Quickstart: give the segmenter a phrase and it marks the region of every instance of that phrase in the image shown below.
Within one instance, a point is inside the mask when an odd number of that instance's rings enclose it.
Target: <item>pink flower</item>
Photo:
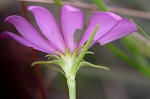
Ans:
[[[75,43],[74,36],[77,29],[83,29],[84,21],[84,16],[83,12],[79,9],[68,5],[64,5],[61,10],[61,17],[60,15],[61,21],[61,30],[59,27],[54,17],[46,8],[39,6],[31,6],[27,9],[33,13],[36,20],[38,26],[45,37],[42,36],[27,20],[20,16],[14,15],[7,17],[5,21],[10,23],[15,26],[15,27],[21,35],[19,36],[11,32],[5,31],[1,36],[1,37],[8,36],[14,39],[20,43],[28,47],[32,47],[37,50],[47,53],[52,53],[56,50],[64,54],[68,48],[71,53],[72,53],[78,48],[83,45],[87,41],[94,30],[97,24],[99,24],[100,25],[96,34],[93,40],[92,46],[95,42],[99,42],[101,46],[102,45],[106,44],[113,41],[125,36],[135,31],[137,31],[137,28],[135,24],[128,19],[122,18],[119,16],[113,13],[109,12],[100,12],[94,13],[90,20],[88,25],[83,36],[82,37],[79,43]]]

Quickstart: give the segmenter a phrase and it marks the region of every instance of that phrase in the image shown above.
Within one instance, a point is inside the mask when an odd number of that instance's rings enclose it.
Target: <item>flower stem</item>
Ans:
[[[69,93],[69,99],[76,99],[76,83],[75,79],[69,79],[68,77],[67,82]]]

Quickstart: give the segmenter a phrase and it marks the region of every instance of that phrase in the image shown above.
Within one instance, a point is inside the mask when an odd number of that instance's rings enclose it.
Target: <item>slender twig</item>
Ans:
[[[108,11],[111,11],[112,12],[121,14],[130,16],[135,17],[146,19],[150,19],[150,12],[136,10],[124,8],[116,7],[108,7]],[[84,8],[88,10],[97,11],[97,7],[95,5],[81,2],[77,1],[79,2],[64,1],[61,1],[61,3],[66,4],[72,5],[77,7]],[[45,3],[49,3],[53,4],[56,3],[52,0],[21,0],[21,1],[36,2]]]
[[[20,3],[22,14],[24,17],[25,18],[28,20],[27,9],[26,10],[26,5],[25,1],[22,1],[20,2],[21,4]]]

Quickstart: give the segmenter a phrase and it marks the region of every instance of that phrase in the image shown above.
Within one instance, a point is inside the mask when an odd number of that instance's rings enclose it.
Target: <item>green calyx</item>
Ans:
[[[86,44],[84,46],[80,46],[79,48],[74,51],[75,52],[71,54],[68,49],[66,50],[65,54],[60,53],[62,52],[56,51],[54,51],[58,54],[57,55],[51,54],[46,55],[45,57],[48,57],[48,61],[38,61],[33,63],[32,66],[39,64],[41,64],[45,66],[47,66],[55,70],[56,70],[61,73],[68,79],[68,78],[71,79],[75,79],[76,74],[79,69],[80,68],[84,66],[87,66],[97,68],[108,70],[110,69],[104,66],[101,66],[95,65],[91,63],[84,61],[84,59],[83,59],[86,54],[95,54],[92,52],[88,51],[89,48],[91,44],[98,29],[99,25],[97,25],[90,37]]]

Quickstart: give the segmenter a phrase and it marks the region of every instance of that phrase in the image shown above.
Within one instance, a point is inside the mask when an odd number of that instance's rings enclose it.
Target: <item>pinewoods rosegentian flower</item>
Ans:
[[[96,42],[97,42],[101,45],[103,45],[113,41],[129,34],[135,31],[137,31],[137,29],[136,25],[132,23],[133,22],[128,19],[122,18],[119,16],[113,13],[109,12],[100,12],[94,13],[90,20],[88,25],[79,43],[75,43],[74,36],[77,29],[83,29],[84,21],[84,16],[83,12],[79,9],[68,5],[63,5],[61,11],[61,29],[58,25],[54,17],[46,8],[39,6],[32,6],[28,7],[28,10],[32,12],[34,16],[38,26],[43,34],[41,35],[27,20],[20,16],[14,15],[7,17],[5,21],[10,23],[15,26],[15,27],[21,35],[19,36],[11,32],[5,31],[0,37],[4,37],[8,36],[14,39],[20,43],[28,47],[33,47],[34,49],[53,55],[47,55],[50,56],[57,57],[57,59],[60,59],[64,61],[68,66],[66,66],[67,70],[65,70],[64,66],[62,66],[65,73],[63,74],[67,75],[67,72],[70,73],[70,71],[73,66],[73,64],[76,59],[80,53],[83,45],[87,42],[90,37],[95,29],[96,25],[100,25],[99,26],[95,32],[97,32],[96,33],[90,45],[90,47]],[[78,62],[78,66],[79,64],[81,62]],[[57,63],[59,65],[63,65]]]
[[[98,12],[93,14],[86,29],[84,34],[79,43],[75,43],[74,36],[77,29],[82,29],[84,24],[84,16],[83,12],[79,9],[68,5],[64,5],[62,8],[61,13],[61,29],[59,28],[57,23],[54,17],[48,10],[43,7],[39,6],[31,6],[27,9],[33,13],[37,23],[39,27],[43,34],[46,38],[45,38],[41,35],[39,33],[29,22],[22,17],[20,16],[14,15],[7,17],[5,21],[10,23],[13,24],[20,34],[22,36],[19,36],[13,33],[5,31],[2,35],[8,35],[20,43],[28,47],[32,47],[37,50],[42,51],[46,53],[52,53],[56,50],[64,54],[67,48],[72,54],[79,46],[84,45],[84,44],[89,38],[97,24],[101,24],[95,36],[92,44],[96,43],[94,42],[99,42],[101,46],[102,45],[103,45],[120,38],[129,34],[137,30],[136,26],[128,19],[122,18],[119,16],[113,13],[109,12]]]
[[[6,37],[10,37],[14,39],[20,43],[28,47],[31,47],[35,49],[43,52],[48,53],[48,58],[49,60],[52,56],[53,57],[57,58],[55,60],[41,61],[33,63],[33,65],[38,64],[56,64],[60,66],[62,70],[58,69],[56,70],[60,71],[67,79],[68,87],[69,87],[70,97],[71,99],[75,99],[75,76],[77,72],[80,67],[89,65],[90,66],[98,68],[109,69],[106,67],[98,66],[82,60],[85,54],[87,53],[91,53],[92,52],[87,52],[88,48],[92,46],[93,44],[97,42],[101,45],[103,45],[118,39],[127,35],[135,31],[137,31],[137,29],[136,25],[132,23],[133,22],[128,19],[122,18],[119,16],[113,13],[109,12],[100,12],[94,13],[90,20],[88,25],[79,43],[75,42],[74,37],[75,33],[77,29],[83,29],[84,21],[84,16],[83,12],[79,9],[68,5],[63,5],[61,11],[61,29],[58,25],[54,17],[46,8],[39,6],[32,6],[28,7],[28,10],[32,12],[36,20],[38,26],[43,34],[41,35],[27,20],[20,16],[14,15],[7,17],[5,21],[10,23],[15,26],[15,27],[21,35],[19,36],[11,32],[6,31],[2,33],[1,38]]]
[[[119,16],[113,13],[109,12],[100,12],[94,13],[90,20],[88,25],[79,43],[75,43],[74,36],[77,29],[83,29],[84,21],[84,16],[83,12],[79,9],[68,5],[63,5],[61,11],[61,29],[58,25],[54,17],[46,8],[39,6],[32,6],[28,7],[28,10],[32,12],[34,16],[38,26],[43,34],[41,35],[27,20],[20,16],[14,15],[7,17],[5,21],[10,23],[15,26],[15,27],[21,35],[19,36],[11,32],[6,31],[2,33],[1,38],[4,37],[10,37],[14,39],[20,43],[28,47],[32,47],[37,50],[50,54],[49,57],[54,57],[64,62],[48,62],[49,64],[53,63],[57,64],[61,66],[65,75],[71,74],[70,73],[71,69],[77,67],[79,66],[72,67],[74,66],[72,65],[79,65],[81,61],[84,55],[79,55],[82,56],[81,60],[77,60],[78,63],[75,62],[78,57],[79,54],[81,54],[83,46],[88,41],[94,30],[95,32],[94,36],[90,44],[86,49],[85,51],[95,43],[97,42],[101,45],[107,44],[108,43],[125,36],[135,31],[137,31],[137,27],[136,26],[133,22],[128,19],[122,18]],[[89,63],[89,65],[95,66],[94,65]],[[99,25],[97,28],[95,26]],[[65,65],[63,64],[67,65],[69,66],[63,66]],[[42,62],[37,62],[40,63],[44,63]]]

